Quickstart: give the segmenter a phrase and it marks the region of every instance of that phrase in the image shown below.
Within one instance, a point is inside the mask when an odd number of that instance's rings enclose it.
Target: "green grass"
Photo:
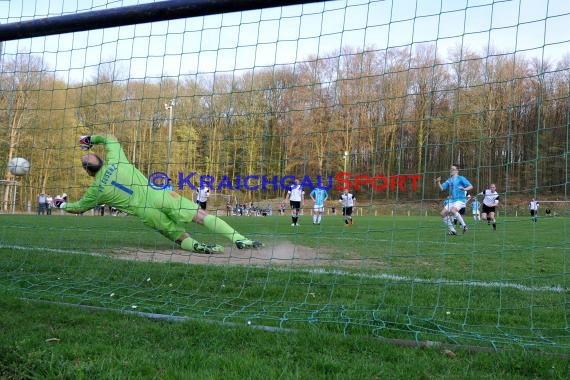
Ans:
[[[462,349],[450,349],[455,356],[441,348],[403,347],[384,343],[375,338],[324,333],[311,329],[301,332],[271,332],[238,326],[230,326],[196,321],[175,323],[107,312],[97,312],[57,305],[23,301],[4,296],[0,301],[2,316],[0,320],[0,378],[5,379],[260,379],[529,379],[567,379],[570,374],[569,362],[558,357],[539,355],[528,352],[472,352]]]
[[[0,215],[0,284],[4,291],[0,366],[0,377],[25,378],[180,378],[191,372],[198,378],[501,378],[510,373],[509,378],[568,378],[568,361],[557,356],[570,350],[568,286],[568,232],[570,225],[568,218],[545,218],[534,224],[525,217],[501,219],[496,233],[485,224],[472,224],[468,234],[449,237],[436,217],[358,217],[354,227],[345,228],[340,217],[326,217],[321,227],[312,225],[308,217],[303,217],[299,228],[290,227],[288,217],[232,217],[228,221],[243,233],[266,242],[265,254],[270,255],[263,265],[221,265],[181,263],[167,258],[174,252],[172,243],[131,217],[24,216]],[[272,250],[286,243],[320,253],[308,261],[294,255],[285,259]],[[164,253],[167,259],[157,262],[117,259],[124,250]],[[199,240],[225,243],[198,226],[189,226],[189,231]],[[190,318],[182,323],[153,320],[132,312]],[[433,349],[422,350],[418,345],[425,341],[437,342]],[[459,355],[452,360],[441,353],[446,347]],[[69,305],[86,305],[90,310]],[[52,336],[60,340],[46,342]]]

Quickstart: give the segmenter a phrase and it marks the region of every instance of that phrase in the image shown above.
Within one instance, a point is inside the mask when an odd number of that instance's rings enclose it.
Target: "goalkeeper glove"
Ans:
[[[80,137],[79,142],[81,149],[85,151],[90,149],[91,148],[93,144],[91,142],[91,136],[87,135],[85,135]]]
[[[65,208],[66,202],[62,199],[56,199],[54,202],[54,206],[57,208],[61,208],[59,209]]]

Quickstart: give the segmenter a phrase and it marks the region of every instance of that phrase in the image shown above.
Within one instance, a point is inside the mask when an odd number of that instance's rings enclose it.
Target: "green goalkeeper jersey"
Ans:
[[[162,204],[165,191],[152,189],[148,184],[148,179],[133,165],[128,160],[119,142],[113,137],[109,136],[91,135],[91,144],[104,144],[106,152],[104,164],[95,176],[93,182],[80,200],[76,202],[67,203],[63,208],[69,212],[83,212],[94,208],[98,205],[104,204],[109,205],[129,214],[137,215],[144,212],[145,207]]]
[[[185,224],[196,221],[199,205],[171,190],[154,189],[149,185],[148,180],[136,167],[129,162],[119,142],[113,137],[105,137],[98,135],[92,135],[90,142],[94,144],[105,144],[106,156],[104,164],[96,174],[92,183],[79,201],[65,204],[63,208],[66,212],[79,213],[92,209],[98,205],[109,205],[129,214],[139,217],[145,225],[155,229],[168,238],[179,243],[183,249],[199,252],[195,246],[198,242],[191,238],[185,230]],[[224,236],[235,243],[246,239],[224,221],[212,215],[207,215],[204,210],[199,223],[203,223],[211,232]]]

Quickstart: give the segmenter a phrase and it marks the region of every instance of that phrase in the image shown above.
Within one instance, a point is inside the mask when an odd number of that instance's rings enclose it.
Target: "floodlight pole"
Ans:
[[[169,103],[165,103],[165,110],[169,110],[168,129],[167,153],[166,172],[167,176],[170,177],[170,170],[171,154],[172,132],[173,110],[175,104],[175,100],[173,98]]]
[[[344,162],[344,172],[346,172],[347,168],[348,155],[349,153],[348,151],[344,151],[344,156],[343,154]]]

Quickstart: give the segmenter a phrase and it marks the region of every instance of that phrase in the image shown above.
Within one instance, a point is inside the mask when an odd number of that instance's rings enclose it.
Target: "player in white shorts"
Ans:
[[[440,213],[443,221],[448,228],[448,233],[451,235],[456,235],[457,233],[453,225],[452,220],[449,216],[449,214],[456,218],[461,225],[464,233],[467,232],[468,228],[459,212],[459,210],[465,207],[467,199],[467,191],[473,189],[472,185],[465,177],[458,175],[459,171],[457,165],[452,165],[450,169],[450,177],[445,182],[441,183],[441,177],[436,177],[436,183],[441,191],[449,190],[449,197],[444,202],[444,206]]]
[[[328,193],[325,189],[319,188],[315,188],[311,191],[310,196],[314,203],[313,210],[313,224],[319,225],[321,221],[324,211],[325,203],[328,198]]]
[[[479,207],[480,207],[480,203],[477,198],[478,197],[474,196],[472,201],[471,202],[472,214],[475,221],[480,221],[481,219]]]

